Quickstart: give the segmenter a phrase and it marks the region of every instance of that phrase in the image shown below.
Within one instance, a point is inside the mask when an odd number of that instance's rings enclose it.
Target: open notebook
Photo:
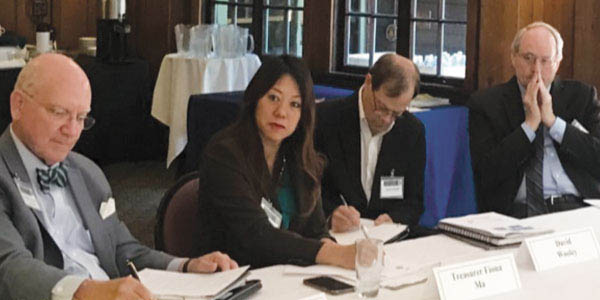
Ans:
[[[405,225],[397,223],[386,223],[375,226],[373,220],[362,218],[360,220],[361,224],[366,226],[370,238],[379,239],[385,242],[393,241],[400,236],[407,232],[408,227]],[[348,232],[340,233],[336,233],[330,230],[330,235],[334,237],[340,245],[347,245],[354,244],[357,239],[365,238],[363,234],[358,227],[356,229]]]
[[[145,269],[139,272],[140,282],[153,294],[156,299],[163,300],[179,299],[183,300],[202,299],[214,299],[224,292],[240,285],[248,274],[249,265],[233,270],[207,274],[183,273],[151,269]]]

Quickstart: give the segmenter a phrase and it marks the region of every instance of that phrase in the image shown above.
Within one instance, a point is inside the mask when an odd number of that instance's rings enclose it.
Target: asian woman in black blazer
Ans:
[[[200,165],[200,214],[202,226],[200,238],[206,241],[202,250],[220,250],[227,253],[242,265],[249,264],[254,268],[278,264],[294,264],[305,265],[317,263],[334,265],[354,269],[355,246],[341,246],[331,240],[328,234],[320,197],[320,181],[325,159],[315,151],[313,142],[315,118],[315,105],[312,80],[308,69],[300,59],[289,56],[265,58],[262,65],[249,84],[245,92],[242,110],[237,121],[214,136],[205,148]],[[269,205],[273,212],[269,218]]]

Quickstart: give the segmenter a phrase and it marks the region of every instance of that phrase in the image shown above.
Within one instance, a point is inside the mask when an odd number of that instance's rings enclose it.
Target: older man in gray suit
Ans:
[[[56,54],[46,54],[32,60],[21,72],[11,96],[10,104],[13,121],[0,138],[0,299],[38,300],[47,299],[151,299],[151,294],[141,283],[130,276],[125,261],[130,260],[140,268],[153,268],[188,272],[213,272],[219,268],[225,270],[238,266],[226,255],[216,252],[195,259],[177,258],[147,248],[134,239],[117,217],[109,184],[100,169],[88,159],[71,151],[83,129],[93,126],[93,119],[89,117],[91,98],[90,84],[85,74],[70,58]]]

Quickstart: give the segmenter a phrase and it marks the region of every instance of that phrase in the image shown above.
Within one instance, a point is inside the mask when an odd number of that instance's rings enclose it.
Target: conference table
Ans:
[[[567,299],[598,299],[600,292],[600,259],[559,267],[537,273],[524,246],[494,250],[485,250],[440,234],[422,238],[403,241],[385,246],[385,252],[397,261],[413,264],[429,265],[436,262],[443,266],[482,258],[511,253],[515,255],[515,260],[521,283],[521,288],[510,292],[481,299],[509,299],[513,300],[526,299],[562,300]],[[304,285],[301,281],[309,276],[283,274],[286,266],[279,265],[253,270],[248,279],[261,279],[263,288],[249,298],[265,300],[274,299],[301,299],[317,295],[320,292]],[[596,236],[600,236],[600,207],[587,207],[579,209],[524,219],[525,224],[550,228],[557,232],[588,227],[592,227]],[[397,290],[381,289],[376,299],[425,299],[440,299],[433,273],[429,272],[426,282],[405,287]],[[326,295],[327,299],[361,299],[354,293],[336,296]]]
[[[461,106],[443,106],[424,111],[414,112],[415,116],[423,122],[426,130],[426,144],[427,148],[424,187],[424,202],[425,210],[420,220],[420,225],[429,228],[434,227],[439,219],[449,216],[457,216],[477,212],[469,146],[468,125],[468,108]],[[214,133],[232,123],[239,111],[243,96],[243,92],[222,93],[192,95],[188,101],[187,130],[187,138],[188,142],[184,151],[185,160],[181,168],[183,173],[197,169],[202,149]],[[334,88],[317,86],[315,90],[316,97],[328,101],[332,98],[347,95],[353,91]]]

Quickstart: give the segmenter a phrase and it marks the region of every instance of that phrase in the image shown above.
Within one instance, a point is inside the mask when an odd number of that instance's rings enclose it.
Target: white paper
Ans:
[[[433,269],[438,288],[439,295],[442,300],[466,300],[482,298],[500,294],[514,290],[519,289],[521,285],[513,254],[512,253],[447,266]]]
[[[407,226],[402,224],[396,223],[384,223],[377,226],[374,225],[374,221],[369,219],[361,218],[360,221],[362,226],[363,225],[367,227],[370,238],[380,239],[384,242],[394,237],[405,230]],[[338,244],[343,245],[349,245],[354,244],[356,240],[364,238],[363,234],[357,227],[355,230],[347,232],[341,233],[337,233],[330,230],[330,234],[337,240]]]
[[[327,300],[327,299],[324,293],[319,293],[314,295],[313,295],[299,299],[300,300]]]
[[[153,295],[163,299],[167,297],[209,297],[214,296],[226,288],[232,283],[239,279],[250,266],[245,266],[237,269],[210,274],[182,273],[151,269],[145,269],[139,273],[140,280],[144,285]]]
[[[538,272],[570,264],[592,260],[600,258],[600,250],[593,229],[590,227],[582,229],[568,231],[532,238],[525,240],[528,249],[535,267]]]
[[[584,199],[583,201],[588,204],[595,207],[600,208],[600,199]]]
[[[425,281],[430,270],[434,267],[439,266],[439,262],[431,264],[417,265],[393,265],[387,264],[384,268],[381,275],[381,286],[386,288],[393,289],[400,287]],[[353,270],[349,270],[334,266],[320,265],[316,265],[305,267],[290,265],[286,265],[283,274],[286,275],[323,276],[333,276],[351,285],[355,285],[357,281],[356,272]]]

